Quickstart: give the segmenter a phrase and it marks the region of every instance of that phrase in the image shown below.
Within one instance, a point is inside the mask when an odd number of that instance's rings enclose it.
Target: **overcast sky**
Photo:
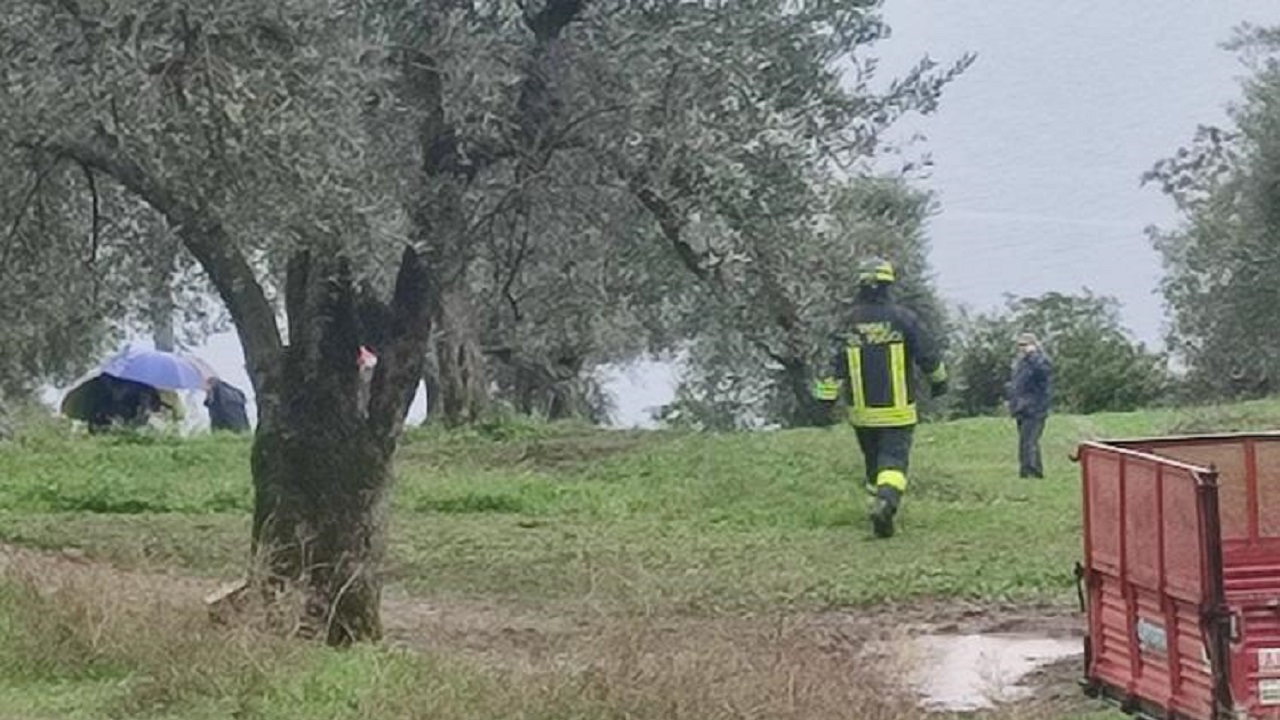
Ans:
[[[1238,79],[1245,71],[1233,54],[1219,48],[1239,23],[1280,24],[1280,1],[1265,0],[888,0],[884,13],[895,34],[881,49],[884,70],[899,73],[926,52],[943,62],[973,51],[977,62],[945,92],[938,114],[907,122],[898,132],[923,131],[936,166],[927,184],[938,193],[942,209],[931,225],[932,259],[941,291],[949,300],[985,308],[1001,303],[1003,294],[1037,295],[1048,290],[1077,291],[1085,286],[1123,301],[1125,323],[1141,340],[1161,341],[1163,306],[1156,292],[1161,266],[1142,229],[1151,224],[1170,225],[1175,219],[1172,206],[1154,186],[1139,187],[1140,174],[1190,140],[1197,124],[1223,123],[1226,105],[1239,96]]]
[[[984,309],[1000,304],[1005,293],[1036,295],[1051,290],[1074,292],[1086,287],[1122,300],[1126,324],[1144,341],[1160,342],[1163,309],[1155,292],[1161,267],[1143,232],[1144,226],[1173,222],[1172,206],[1154,188],[1138,186],[1141,173],[1190,139],[1197,124],[1223,122],[1225,105],[1238,97],[1241,67],[1234,56],[1218,47],[1239,23],[1280,24],[1280,0],[888,0],[885,13],[895,35],[876,49],[884,73],[900,73],[926,53],[944,62],[975,51],[978,61],[946,91],[938,114],[908,120],[896,131],[901,139],[922,131],[936,166],[926,184],[938,193],[943,211],[932,223],[933,263],[940,289],[948,300]],[[669,368],[645,364],[614,378],[622,424],[644,420],[647,408],[670,399],[672,378]],[[238,343],[228,334],[197,350],[228,380],[249,390]],[[411,416],[422,417],[421,394]]]

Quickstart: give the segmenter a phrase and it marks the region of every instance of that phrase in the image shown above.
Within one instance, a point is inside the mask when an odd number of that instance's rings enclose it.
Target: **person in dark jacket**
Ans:
[[[875,495],[871,519],[874,533],[880,538],[893,536],[895,518],[907,485],[907,474],[914,427],[918,421],[912,366],[926,373],[934,396],[947,392],[947,373],[937,346],[912,311],[892,301],[889,289],[897,279],[892,264],[880,259],[872,259],[860,266],[857,293],[846,334],[839,339],[831,375],[815,384],[815,398],[826,401],[844,400],[849,409],[849,422],[853,426],[865,462],[867,490]]]
[[[216,377],[210,377],[206,383],[206,397],[204,403],[209,413],[211,430],[216,431],[247,432],[250,428],[246,410],[246,397],[242,391]]]
[[[152,386],[103,373],[89,382],[87,403],[90,409],[87,421],[91,433],[103,433],[115,427],[136,428],[145,425],[153,413],[159,412],[163,407],[158,391]]]
[[[1035,335],[1031,333],[1023,333],[1017,337],[1017,356],[1014,363],[1008,395],[1009,410],[1017,422],[1019,438],[1019,454],[1020,478],[1043,478],[1043,469],[1040,448],[1040,441],[1051,405],[1053,367],[1050,360],[1043,352]]]

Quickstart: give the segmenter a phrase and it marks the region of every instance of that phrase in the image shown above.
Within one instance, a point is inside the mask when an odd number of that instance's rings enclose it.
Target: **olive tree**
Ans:
[[[407,239],[403,214],[378,191],[389,183],[366,158],[365,128],[378,108],[371,95],[385,85],[389,66],[377,38],[362,34],[357,6],[300,0],[264,6],[251,2],[112,2],[81,6],[70,0],[57,3],[22,2],[10,7],[0,39],[8,85],[6,128],[10,145],[44,166],[78,168],[99,184],[117,188],[159,216],[216,291],[238,332],[258,402],[259,420],[252,455],[255,502],[253,541],[264,563],[263,587],[294,580],[307,590],[306,628],[336,644],[379,636],[380,562],[384,550],[392,452],[425,355],[431,316],[429,269]],[[355,359],[361,343],[377,346],[380,359],[366,406],[362,405]]]

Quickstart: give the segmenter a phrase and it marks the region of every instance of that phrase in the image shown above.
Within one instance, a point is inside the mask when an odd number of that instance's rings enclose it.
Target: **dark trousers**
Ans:
[[[1045,426],[1046,416],[1017,416],[1017,423],[1019,438],[1019,453],[1020,477],[1026,478],[1030,477],[1043,478],[1043,471],[1040,447],[1039,443]]]
[[[855,427],[855,433],[864,459],[867,485],[874,486],[879,472],[884,469],[895,469],[907,474],[914,426],[902,427]]]

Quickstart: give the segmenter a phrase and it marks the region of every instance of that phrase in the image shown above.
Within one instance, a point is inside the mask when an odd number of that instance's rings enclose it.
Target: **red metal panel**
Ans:
[[[1153,700],[1166,707],[1170,704],[1177,691],[1172,685],[1169,669],[1169,655],[1177,651],[1176,643],[1170,643],[1171,633],[1165,619],[1160,596],[1157,592],[1141,588],[1134,588],[1133,595],[1132,615],[1138,642],[1134,674],[1133,691],[1135,695]]]
[[[1178,672],[1178,692],[1172,699],[1170,708],[1189,717],[1202,718],[1212,716],[1214,686],[1213,675],[1202,634],[1202,624],[1199,608],[1193,604],[1184,602],[1175,602],[1174,636],[1176,640]]]
[[[1091,665],[1093,674],[1090,679],[1097,679],[1131,693],[1133,680],[1132,664],[1136,661],[1132,656],[1132,624],[1129,618],[1128,604],[1124,596],[1122,582],[1114,576],[1100,576],[1095,585],[1096,594],[1091,599],[1089,609],[1091,618]]]
[[[1120,473],[1121,461],[1119,456],[1113,453],[1089,452],[1087,456],[1088,475],[1085,480],[1089,511],[1092,526],[1090,535],[1091,553],[1088,558],[1091,568],[1105,572],[1119,574],[1122,560],[1121,543],[1123,528],[1120,513]]]
[[[1205,598],[1204,565],[1201,549],[1202,533],[1198,508],[1197,477],[1185,468],[1162,466],[1160,503],[1164,550],[1163,558],[1164,582],[1161,591],[1172,649],[1168,658],[1171,666],[1170,694],[1163,706],[1190,717],[1211,717],[1213,708],[1213,677],[1206,650],[1201,617],[1201,608]]]
[[[1086,552],[1091,650],[1088,678],[1131,708],[1158,715],[1175,714],[1198,720],[1232,717],[1253,720],[1280,720],[1280,432],[1087,443],[1081,451],[1087,524]],[[1164,638],[1169,639],[1165,664],[1152,660]],[[1154,492],[1159,501],[1156,512],[1141,513]],[[1150,490],[1150,468],[1155,466],[1155,491]],[[1153,536],[1160,542],[1154,553],[1150,543]]]
[[[1158,514],[1152,511],[1161,505],[1156,479],[1158,460],[1139,457],[1123,457],[1124,481],[1125,516],[1123,528],[1124,536],[1126,580],[1141,588],[1158,591],[1160,580],[1161,529]]]
[[[1229,436],[1210,440],[1186,439],[1178,443],[1168,443],[1151,447],[1155,454],[1206,469],[1212,468],[1219,473],[1219,506],[1223,540],[1249,538],[1249,505],[1248,500],[1245,444],[1249,438]]]
[[[1165,526],[1170,529],[1164,535],[1166,565],[1165,569],[1166,581],[1165,590],[1173,597],[1192,603],[1199,603],[1204,595],[1202,579],[1203,569],[1199,550],[1200,542],[1198,523],[1197,499],[1194,479],[1187,470],[1175,468],[1164,468],[1165,480],[1161,501]]]
[[[1280,447],[1275,440],[1251,439],[1246,442],[1245,488],[1248,495],[1244,500],[1249,509],[1249,535],[1244,540],[1227,543],[1224,548],[1224,585],[1228,605],[1236,620],[1239,638],[1232,646],[1233,693],[1252,718],[1280,718],[1280,541],[1274,535],[1273,522],[1263,508],[1271,508],[1278,479],[1277,468],[1261,463],[1280,459],[1275,450]]]
[[[1263,540],[1280,538],[1280,438],[1259,439],[1255,448],[1255,458],[1257,479],[1259,534]]]
[[[1239,642],[1233,644],[1232,663],[1233,693],[1239,704],[1246,707],[1250,718],[1280,719],[1280,617],[1275,608],[1257,604],[1241,606],[1232,604],[1240,629]]]
[[[1215,720],[1214,697],[1220,693],[1207,650],[1203,610],[1213,606],[1207,578],[1205,510],[1198,474],[1208,470],[1129,448],[1090,443],[1081,447],[1086,530],[1086,577],[1088,581],[1089,653],[1086,664],[1087,680],[1132,708],[1160,714],[1175,714],[1195,720]]]
[[[1250,438],[1242,441],[1244,458],[1244,483],[1247,535],[1251,542],[1256,542],[1259,536],[1258,507],[1258,475],[1256,446],[1257,440]]]
[[[1226,547],[1231,548],[1236,540],[1261,541],[1265,546],[1268,539],[1280,539],[1280,433],[1246,433],[1237,434],[1116,441],[1115,446],[1147,452],[1178,459],[1197,466],[1213,466],[1219,474],[1220,502]],[[1273,556],[1280,551],[1280,542],[1268,546],[1267,553]]]

